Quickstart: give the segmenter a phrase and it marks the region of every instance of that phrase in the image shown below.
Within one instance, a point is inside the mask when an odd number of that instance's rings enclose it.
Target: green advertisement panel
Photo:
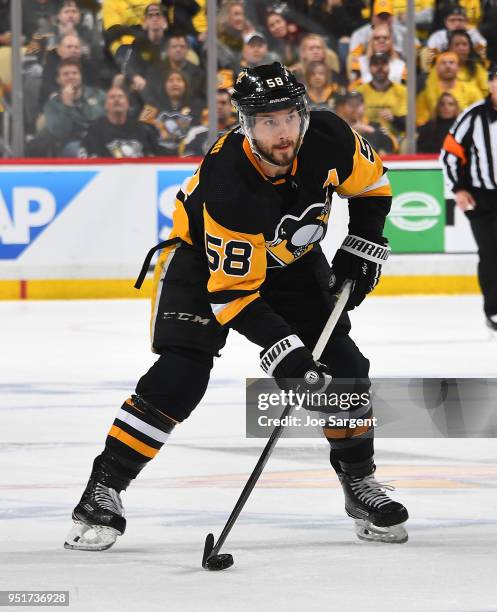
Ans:
[[[445,248],[444,238],[445,230],[445,207],[443,177],[439,169],[391,169],[388,174],[392,187],[393,198],[391,211],[386,221],[385,232],[394,253],[433,253],[444,252]]]

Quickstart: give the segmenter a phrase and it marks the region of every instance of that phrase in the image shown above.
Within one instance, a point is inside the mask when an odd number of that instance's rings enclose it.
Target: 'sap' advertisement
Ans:
[[[95,176],[97,172],[87,171],[80,171],[59,173],[51,172],[31,172],[0,172],[0,259],[7,260],[17,259],[35,241],[45,229],[59,217],[76,196]]]

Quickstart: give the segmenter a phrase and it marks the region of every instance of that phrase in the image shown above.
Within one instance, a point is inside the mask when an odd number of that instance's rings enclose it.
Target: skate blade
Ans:
[[[74,550],[99,551],[109,549],[115,542],[120,532],[113,528],[102,526],[90,526],[80,522],[75,521],[74,525],[68,535],[64,544],[64,548]]]
[[[374,525],[368,520],[355,519],[355,530],[357,537],[361,540],[388,543],[404,543],[408,541],[408,534],[404,523],[388,527],[381,527]]]

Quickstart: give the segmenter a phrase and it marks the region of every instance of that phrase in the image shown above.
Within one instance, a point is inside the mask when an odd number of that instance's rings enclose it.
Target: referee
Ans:
[[[440,158],[443,163],[444,176],[447,184],[454,192],[456,205],[465,213],[470,222],[479,253],[478,276],[484,300],[484,310],[488,326],[497,332],[497,63],[493,63],[489,72],[489,97],[471,106],[459,115],[445,139]]]

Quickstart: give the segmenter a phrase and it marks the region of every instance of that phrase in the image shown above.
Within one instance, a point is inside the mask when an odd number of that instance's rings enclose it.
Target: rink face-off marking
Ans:
[[[392,494],[409,508],[409,542],[401,546],[360,542],[355,536],[352,521],[344,515],[342,491],[328,465],[327,443],[316,440],[281,440],[230,536],[227,548],[237,563],[226,572],[204,572],[199,563],[207,532],[219,533],[265,441],[244,438],[244,377],[259,377],[258,350],[233,333],[223,357],[216,361],[211,386],[201,406],[174,434],[143,475],[123,496],[128,522],[127,531],[110,550],[101,553],[64,550],[62,544],[70,526],[70,514],[86,482],[93,457],[100,451],[106,431],[137,378],[153,363],[147,336],[149,306],[146,301],[86,301],[61,302],[0,302],[3,349],[0,353],[0,543],[1,589],[70,590],[70,611],[182,611],[325,610],[366,610],[373,612],[496,612],[495,592],[497,525],[497,443],[489,439],[377,439],[378,478],[398,487]],[[373,376],[497,376],[497,343],[489,341],[481,316],[481,297],[444,297],[371,299],[352,314],[354,339],[371,362]]]

